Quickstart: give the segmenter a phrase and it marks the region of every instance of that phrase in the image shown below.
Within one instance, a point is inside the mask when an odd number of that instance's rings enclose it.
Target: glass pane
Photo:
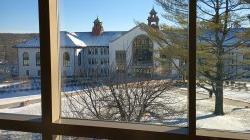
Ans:
[[[174,2],[176,8],[170,7],[170,1],[157,1],[151,0],[146,2],[143,0],[133,1],[112,0],[100,1],[96,0],[80,1],[60,0],[60,40],[61,82],[61,93],[62,97],[61,116],[68,118],[115,121],[161,125],[176,126],[187,127],[187,87],[188,83],[187,79],[188,53],[187,35],[188,3],[184,1],[185,4],[181,6]],[[177,13],[169,11],[173,10],[179,11]],[[177,16],[182,17],[180,20]],[[181,36],[181,39],[176,37]]]
[[[42,138],[41,134],[37,133],[22,132],[18,131],[12,131],[4,130],[0,130],[0,139],[3,140],[42,140]]]
[[[0,20],[1,18],[0,27],[0,113],[30,114],[35,115],[41,115],[40,94],[41,94],[40,87],[40,63],[39,34],[38,11],[38,0],[27,0],[23,1],[15,0],[0,1]]]
[[[249,11],[250,5],[242,1],[231,1],[227,0],[213,1],[208,1],[198,0],[198,11],[197,24],[198,28],[197,49],[197,97],[196,101],[197,105],[197,128],[215,129],[246,132],[250,132],[250,107],[249,109],[250,101],[250,68],[249,57],[250,51],[249,47],[250,43],[249,39],[250,35],[250,29],[249,31],[250,24]]]

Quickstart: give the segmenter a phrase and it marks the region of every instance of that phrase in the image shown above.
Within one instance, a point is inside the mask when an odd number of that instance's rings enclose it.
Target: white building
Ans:
[[[242,37],[241,33],[242,34],[249,32],[249,28],[231,28],[230,30],[225,37],[223,44],[223,49],[224,71],[224,75],[226,75],[228,80],[243,79],[249,79],[250,77],[250,59],[249,55],[250,51],[250,39],[248,38]],[[212,51],[213,43],[216,42],[215,35],[215,33],[213,32],[206,31],[206,32],[199,36],[199,38],[198,42],[201,44],[206,45],[210,45],[211,47],[206,50]],[[211,60],[210,61],[214,59],[212,55],[210,56]],[[202,58],[201,61],[200,63],[202,63]],[[197,64],[199,61],[198,59]]]
[[[150,40],[146,32],[141,29],[137,26],[128,31],[103,31],[102,21],[101,23],[98,18],[94,22],[92,32],[70,32],[64,31],[60,32],[60,47],[61,73],[65,76],[75,76],[80,75],[90,77],[95,75],[102,76],[107,76],[111,70],[124,71],[124,69],[129,67],[129,71],[139,71],[150,72],[154,69],[157,69],[160,65],[152,59],[159,54],[153,52],[153,50],[159,48],[158,44]],[[22,43],[16,46],[18,50],[18,62],[19,76],[38,77],[40,74],[40,52],[39,36]],[[148,25],[156,29],[159,29],[158,25],[159,19],[154,9],[152,9],[148,18]],[[177,73],[175,70],[171,70],[173,75]]]
[[[168,68],[163,68],[157,60],[153,59],[159,57],[159,53],[157,52],[159,45],[148,37],[147,33],[138,26],[135,27],[128,31],[104,31],[102,24],[98,18],[94,21],[94,25],[91,32],[74,32],[60,31],[60,47],[61,75],[70,77],[77,76],[94,77],[92,76],[105,77],[112,71],[124,72],[126,71],[133,74],[152,74],[152,72],[171,77],[178,77],[180,76],[174,66],[175,65],[179,66],[179,60],[174,60],[174,64],[169,64]],[[35,37],[16,46],[18,50],[18,64],[19,76],[38,77],[40,76],[40,50],[39,37]],[[242,54],[242,50],[236,49],[231,50],[233,51],[229,51],[230,59],[225,59],[225,72],[241,73],[250,69],[249,65],[241,64],[244,59],[250,59]],[[148,18],[148,25],[157,30],[159,29],[158,22],[159,24],[159,19],[154,9],[152,9]],[[229,49],[236,40],[230,40],[225,42],[225,50]],[[201,37],[211,39],[212,33],[208,33]],[[228,38],[229,38],[235,34],[229,34]],[[241,30],[236,29],[237,32]],[[246,74],[247,77],[250,74]]]

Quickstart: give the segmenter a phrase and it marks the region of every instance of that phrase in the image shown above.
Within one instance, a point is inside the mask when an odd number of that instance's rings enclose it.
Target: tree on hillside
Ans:
[[[215,94],[215,104],[214,115],[224,115],[223,106],[223,82],[229,80],[242,77],[246,72],[237,73],[225,69],[227,65],[226,61],[234,59],[230,52],[238,51],[237,52],[247,56],[249,50],[246,46],[247,41],[249,40],[250,32],[249,28],[243,28],[248,22],[248,16],[247,10],[250,10],[250,5],[244,1],[240,0],[198,0],[197,5],[197,82],[197,86],[206,89],[211,94]],[[160,5],[165,11],[163,15],[169,23],[162,25],[160,31],[155,30],[149,27],[143,27],[150,35],[152,39],[153,39],[159,43],[164,53],[170,58],[182,58],[182,60],[188,60],[187,52],[188,48],[187,46],[188,14],[188,0],[156,0],[156,3]],[[247,63],[242,61],[236,65],[243,65]],[[180,65],[179,67],[184,65]]]

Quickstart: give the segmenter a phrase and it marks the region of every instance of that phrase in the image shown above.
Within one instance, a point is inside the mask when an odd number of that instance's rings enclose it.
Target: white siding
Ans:
[[[74,75],[75,65],[75,49],[73,48],[60,48],[60,60],[61,70],[61,74],[65,76],[72,76]],[[68,53],[70,57],[70,62],[69,66],[64,66],[63,63],[63,55],[65,52],[69,52]]]
[[[38,77],[38,71],[40,70],[40,66],[36,66],[36,53],[41,51],[40,50],[39,48],[18,48],[18,62],[19,66],[18,70],[19,72],[19,76],[23,77],[26,76],[26,72],[28,69],[29,73],[29,76],[32,77]],[[23,53],[26,52],[29,54],[29,66],[23,66]]]

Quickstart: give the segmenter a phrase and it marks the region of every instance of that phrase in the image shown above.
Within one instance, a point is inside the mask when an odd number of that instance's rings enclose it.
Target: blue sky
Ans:
[[[143,22],[147,22],[148,13],[152,8],[154,6],[160,18],[160,21],[166,23],[166,21],[160,15],[164,13],[161,7],[160,7],[152,0],[59,0],[59,4],[60,8],[59,10],[60,20],[60,29],[70,31],[91,31],[93,24],[94,19],[98,16],[103,23],[105,31],[124,30],[128,30],[135,26],[135,21]],[[39,32],[38,11],[38,0],[0,0],[0,33],[4,33],[8,32],[15,33],[26,33]],[[248,21],[245,26],[250,26]]]
[[[104,30],[108,31],[121,30],[128,30],[135,26],[135,21],[147,22],[148,13],[152,9],[153,5],[160,15],[163,12],[161,8],[155,4],[154,0],[59,0],[60,10],[59,8],[60,24],[60,29],[70,31],[90,31],[92,28],[94,20],[98,15],[101,21],[103,21]],[[7,32],[22,33],[39,32],[38,13],[38,0],[1,0],[0,3],[0,32]]]
[[[38,21],[38,4],[37,0],[1,0],[0,3],[0,32],[38,32],[39,28]]]

